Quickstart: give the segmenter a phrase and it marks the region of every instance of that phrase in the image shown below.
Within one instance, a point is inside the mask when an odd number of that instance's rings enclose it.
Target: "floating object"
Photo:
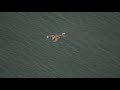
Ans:
[[[53,35],[48,35],[47,38],[48,39],[54,42],[56,42],[62,38],[65,37],[65,33],[61,33],[63,34]]]

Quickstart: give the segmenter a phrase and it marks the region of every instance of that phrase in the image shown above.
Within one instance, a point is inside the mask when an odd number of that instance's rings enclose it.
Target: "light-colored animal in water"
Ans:
[[[47,39],[54,41],[52,42],[56,42],[65,36],[65,33],[61,33],[63,34],[53,35],[49,35],[48,34]]]

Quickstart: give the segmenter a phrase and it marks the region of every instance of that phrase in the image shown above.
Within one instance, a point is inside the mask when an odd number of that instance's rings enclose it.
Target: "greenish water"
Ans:
[[[39,78],[37,77],[43,78],[47,77],[54,78],[78,78],[76,77],[85,78],[95,78],[95,77],[99,78],[110,77],[115,78],[120,77],[120,12],[0,12],[0,78],[7,77],[24,77],[28,78],[30,77]],[[59,41],[55,43],[48,40],[46,38],[47,35],[52,34],[63,33],[61,32],[66,32],[66,37]]]

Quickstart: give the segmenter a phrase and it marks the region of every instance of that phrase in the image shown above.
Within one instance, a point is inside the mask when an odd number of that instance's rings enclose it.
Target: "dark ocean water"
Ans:
[[[78,77],[83,78],[99,78],[110,77],[115,78],[120,77],[120,12],[23,12],[0,12],[0,77],[24,77],[28,78],[32,77],[37,78],[39,77],[44,78],[46,77],[51,78],[61,78],[65,77],[76,78]],[[50,34],[58,34],[63,32],[66,32],[66,37],[62,39],[58,42],[52,42],[46,39],[46,36]]]

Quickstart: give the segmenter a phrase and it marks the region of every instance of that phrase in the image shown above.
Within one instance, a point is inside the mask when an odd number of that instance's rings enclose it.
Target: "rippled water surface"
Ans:
[[[88,77],[91,78],[98,77],[96,78],[109,77],[120,77],[120,13],[116,12],[23,12],[0,12],[0,77],[39,77],[43,78],[46,77],[58,78],[69,77],[77,77],[84,78]],[[46,36],[50,34],[56,34],[66,32],[66,37],[62,39],[58,42],[52,42],[46,39]]]

